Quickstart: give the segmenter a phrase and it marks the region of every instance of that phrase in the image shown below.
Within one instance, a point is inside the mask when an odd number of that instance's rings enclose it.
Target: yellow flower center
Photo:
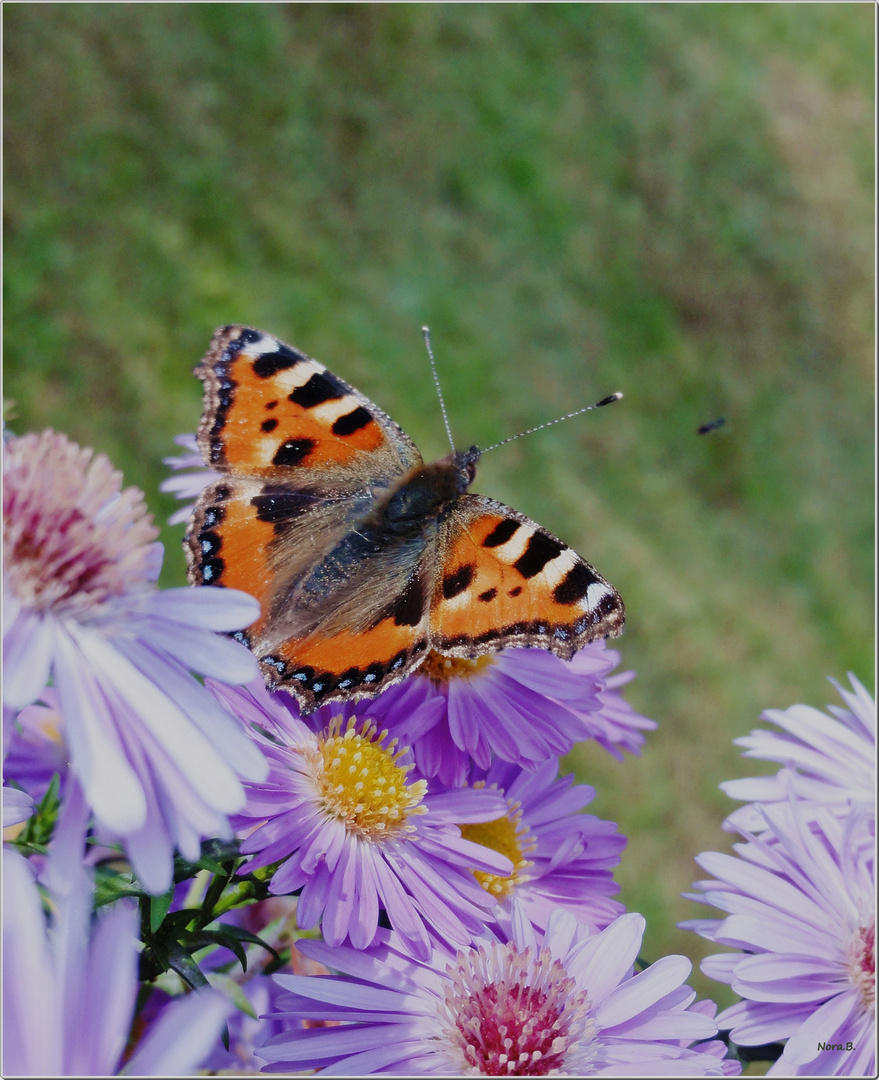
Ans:
[[[37,729],[49,740],[59,745],[63,744],[62,725],[61,717],[58,712],[53,709],[46,707],[45,709],[41,709],[35,722]]]
[[[2,829],[2,843],[13,843],[24,830],[28,823],[27,820],[6,827]]]
[[[431,650],[418,670],[422,674],[430,678],[437,683],[443,683],[455,678],[467,678],[484,673],[485,669],[493,664],[495,658],[491,655],[484,655],[473,659],[467,658],[447,656]]]
[[[499,897],[509,896],[516,887],[527,881],[529,876],[524,871],[533,864],[524,856],[537,845],[527,826],[521,822],[521,809],[515,804],[507,815],[489,822],[471,823],[460,825],[462,836],[469,841],[480,844],[509,858],[514,868],[513,873],[505,877],[482,871],[474,871],[475,876],[485,890]]]
[[[345,732],[341,732],[341,717],[335,717],[319,739],[317,745],[305,751],[319,797],[327,814],[342,821],[348,831],[372,840],[398,835],[414,828],[406,822],[409,815],[426,813],[426,807],[420,805],[426,790],[426,780],[407,783],[407,775],[414,766],[398,764],[406,749],[395,750],[398,740],[394,739],[384,746],[387,730],[378,734],[374,724],[366,722],[358,732],[356,717],[349,718]]]

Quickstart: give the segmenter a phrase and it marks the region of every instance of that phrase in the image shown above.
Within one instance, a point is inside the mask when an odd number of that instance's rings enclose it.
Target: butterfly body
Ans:
[[[375,405],[312,358],[259,331],[234,325],[220,329],[196,372],[205,384],[204,412],[197,437],[205,462],[222,475],[200,494],[185,541],[191,583],[241,588],[259,599],[263,614],[240,638],[255,652],[269,686],[293,692],[305,713],[328,701],[373,696],[412,672],[431,650],[470,658],[513,645],[539,646],[567,659],[587,641],[622,633],[624,609],[617,592],[573,551],[534,522],[499,502],[468,492],[480,453],[476,446],[427,465],[403,430]]]
[[[465,452],[455,452],[440,461],[427,465],[423,464],[413,467],[390,488],[385,496],[379,498],[364,523],[386,537],[411,537],[419,534],[432,522],[443,515],[467,489],[474,478],[479,452],[475,446]]]

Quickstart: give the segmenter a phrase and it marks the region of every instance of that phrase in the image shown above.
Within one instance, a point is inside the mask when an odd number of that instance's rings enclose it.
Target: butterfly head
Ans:
[[[445,460],[453,465],[458,479],[458,490],[461,494],[468,489],[475,477],[477,463],[482,453],[475,445],[464,451],[455,451]]]

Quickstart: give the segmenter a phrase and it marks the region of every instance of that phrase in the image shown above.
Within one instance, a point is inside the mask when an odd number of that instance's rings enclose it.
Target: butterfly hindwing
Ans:
[[[338,588],[326,598],[336,602],[330,610],[296,600],[316,563],[325,568],[329,554],[359,535],[347,521],[359,504],[354,500],[315,500],[303,503],[293,497],[302,493],[281,490],[267,495],[263,481],[233,477],[214,482],[201,496],[187,539],[191,581],[201,584],[218,584],[247,591],[261,603],[261,616],[240,637],[253,650],[269,687],[294,693],[306,713],[328,700],[345,700],[357,694],[371,694],[404,677],[423,656],[427,645],[429,587],[421,582],[423,551],[390,551],[381,558],[352,558],[350,567],[340,566]],[[292,517],[291,504],[300,510]],[[314,553],[323,552],[322,562]]]
[[[194,584],[220,585],[249,592],[261,603],[261,617],[249,630],[249,642],[263,641],[277,617],[278,598],[291,590],[296,580],[306,575],[322,552],[328,551],[350,530],[349,519],[356,519],[358,508],[369,501],[368,497],[324,497],[314,491],[298,489],[294,483],[270,483],[258,478],[228,475],[206,487],[197,501],[185,539],[190,581]]]
[[[270,689],[286,689],[297,697],[303,712],[307,713],[327,702],[374,695],[405,677],[426,656],[428,612],[424,609],[416,622],[413,608],[409,616],[398,620],[391,611],[373,625],[357,631],[343,630],[330,637],[317,633],[301,638],[288,638],[264,655],[255,650]]]

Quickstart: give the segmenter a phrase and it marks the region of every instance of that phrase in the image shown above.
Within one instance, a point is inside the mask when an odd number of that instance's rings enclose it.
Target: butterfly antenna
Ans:
[[[584,413],[610,404],[622,398],[622,392],[616,392],[595,403],[537,426],[504,439],[480,451],[483,454],[522,437],[539,431],[553,425],[580,415]]]
[[[422,331],[430,362],[432,372],[440,403],[442,415],[447,433],[453,452],[455,451],[455,447],[448,419],[447,413],[441,388],[431,347],[430,336],[430,332],[428,326],[423,326]]]

